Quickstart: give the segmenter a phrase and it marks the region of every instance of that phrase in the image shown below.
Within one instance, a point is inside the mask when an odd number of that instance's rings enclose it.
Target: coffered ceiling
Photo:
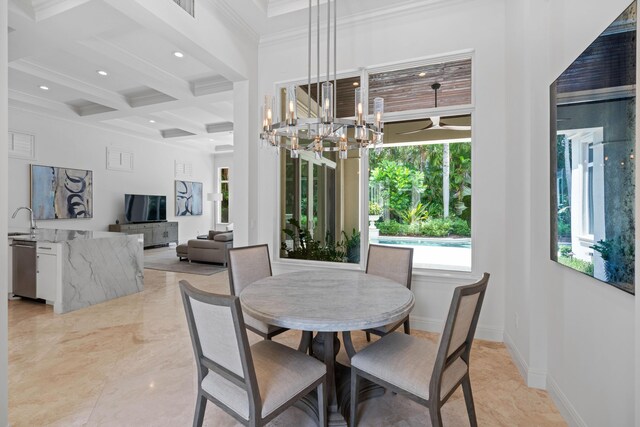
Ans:
[[[308,0],[195,0],[195,19],[171,0],[9,0],[9,107],[80,122],[179,146],[214,152],[231,150],[233,142],[233,82],[239,78],[227,61],[237,59],[243,45],[235,41],[235,32],[225,42],[207,32],[216,27],[203,18],[205,12],[236,32],[238,37],[253,43],[277,39],[293,32],[306,32]],[[390,13],[466,0],[338,0],[338,25],[373,16],[386,16]],[[226,54],[217,56],[211,51],[227,48]],[[327,0],[319,0],[319,6],[323,8]],[[175,57],[174,52],[181,52],[183,57]]]
[[[169,27],[165,32],[161,25],[146,25],[150,19],[142,7],[132,8],[129,0],[9,0],[9,103],[11,107],[81,122],[146,138],[213,152],[229,149],[233,142],[233,83],[212,65],[217,61],[204,50],[193,48],[193,42]],[[177,5],[167,0],[168,7],[176,8],[174,14],[184,14],[189,19],[193,19]],[[182,53],[182,57],[175,56],[176,51]]]

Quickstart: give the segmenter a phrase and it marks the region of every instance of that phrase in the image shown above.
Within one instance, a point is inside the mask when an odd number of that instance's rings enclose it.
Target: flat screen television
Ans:
[[[155,222],[166,221],[166,196],[151,195],[125,194],[125,222],[130,223]]]

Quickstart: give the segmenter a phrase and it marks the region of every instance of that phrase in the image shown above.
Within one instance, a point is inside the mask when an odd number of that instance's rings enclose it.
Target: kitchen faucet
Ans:
[[[32,209],[28,207],[18,207],[14,212],[12,216],[14,219],[19,211],[24,209],[29,211],[30,213],[30,228],[32,232],[36,230],[37,228],[36,221],[34,217],[34,214]]]

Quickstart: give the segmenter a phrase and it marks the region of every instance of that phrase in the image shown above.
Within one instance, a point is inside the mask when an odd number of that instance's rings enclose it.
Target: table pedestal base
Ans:
[[[349,415],[351,392],[350,386],[351,368],[336,362],[336,356],[340,348],[340,343],[335,332],[319,332],[312,341],[313,356],[324,362],[327,367],[327,378],[328,426],[346,426]],[[359,402],[385,394],[385,389],[376,384],[365,379],[360,380]],[[318,419],[317,398],[312,394],[295,406],[304,411],[314,419]]]

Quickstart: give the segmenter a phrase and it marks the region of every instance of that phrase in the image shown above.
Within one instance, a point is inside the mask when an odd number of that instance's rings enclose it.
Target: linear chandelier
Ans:
[[[317,159],[322,158],[324,152],[337,151],[339,159],[346,159],[349,150],[373,147],[380,151],[383,143],[383,127],[384,99],[379,97],[375,98],[373,104],[373,122],[366,122],[366,95],[359,86],[355,91],[354,118],[336,118],[337,70],[336,62],[337,56],[337,19],[336,0],[327,0],[327,9],[326,74],[325,79],[321,82],[320,67],[320,0],[316,0],[317,39],[316,50],[317,59],[316,88],[316,101],[312,106],[311,81],[312,37],[312,0],[309,0],[308,59],[308,75],[307,84],[299,86],[303,91],[306,86],[308,118],[299,118],[297,112],[298,105],[297,94],[298,87],[291,85],[286,88],[285,120],[277,122],[275,118],[274,97],[266,94],[262,114],[262,130],[260,137],[263,144],[277,149],[284,148],[290,152],[291,158],[299,158],[299,151],[312,151]],[[330,77],[331,39],[331,29],[333,28],[333,83]],[[331,23],[331,13],[333,3],[333,27]]]

